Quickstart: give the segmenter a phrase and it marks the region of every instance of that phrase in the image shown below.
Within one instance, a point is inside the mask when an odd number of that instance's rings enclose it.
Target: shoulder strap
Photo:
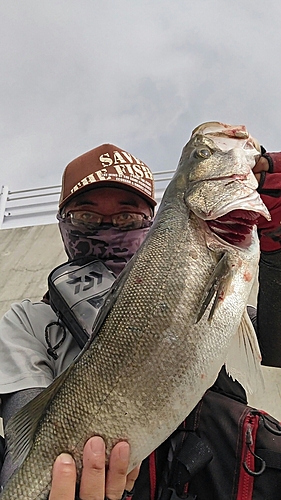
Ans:
[[[183,423],[173,434],[169,439],[170,443],[165,469],[161,475],[157,500],[177,500],[181,499],[192,500],[196,498],[188,492],[188,484],[194,476],[210,462],[213,456],[211,450],[205,442],[194,431],[196,427],[197,414],[200,409],[201,404],[200,402],[190,415]]]
[[[208,464],[212,460],[213,456],[211,449],[208,446],[195,432],[187,432],[183,443],[175,458],[174,469],[172,473],[172,478],[170,488],[173,491],[171,499],[185,499],[192,500],[193,498],[188,492],[188,484],[194,476]]]
[[[1,471],[4,460],[5,446],[5,440],[3,436],[1,434],[0,436],[0,471]]]

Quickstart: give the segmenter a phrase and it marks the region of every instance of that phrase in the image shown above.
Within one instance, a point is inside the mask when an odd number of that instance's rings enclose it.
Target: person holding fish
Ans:
[[[148,232],[153,220],[154,209],[156,205],[153,175],[145,163],[126,151],[111,144],[103,144],[71,162],[66,168],[63,177],[58,217],[59,226],[67,255],[69,259],[92,256],[102,260],[117,277],[140,246]],[[57,351],[59,358],[55,361],[47,352],[45,340],[45,326],[56,319],[46,295],[42,302],[35,304],[25,301],[10,313],[12,317],[3,319],[1,330],[1,353],[4,353],[4,345],[10,336],[10,320],[16,347],[14,362],[6,358],[7,363],[1,364],[1,368],[6,372],[5,379],[11,383],[8,395],[2,388],[3,377],[1,375],[1,389],[4,423],[21,407],[35,396],[66,368],[69,363],[80,351],[79,345],[70,334]],[[130,491],[137,475],[138,466],[127,477],[127,471],[129,460],[129,446],[127,442],[119,443],[114,447],[110,457],[105,487],[105,449],[103,440],[97,436],[89,440],[85,448],[83,470],[80,491],[80,498],[99,498],[99,490],[103,499],[106,493],[111,500],[121,498],[124,490]],[[55,465],[53,474],[54,482],[49,499],[65,498],[74,494],[76,478],[76,468],[70,456],[62,454]],[[13,469],[8,453],[2,471],[2,482],[6,482]],[[60,336],[60,327],[52,327],[51,335],[53,339]],[[36,332],[35,336],[29,332],[30,328],[26,327],[26,321],[32,323],[32,330]],[[88,481],[92,487],[89,492]],[[26,341],[29,347],[26,351]]]
[[[68,258],[93,257],[100,259],[118,276],[141,245],[152,225],[156,203],[154,192],[154,183],[151,171],[144,163],[129,153],[113,145],[105,144],[75,159],[66,167],[63,178],[58,217],[60,230]],[[25,301],[20,305],[14,305],[11,311],[6,314],[0,325],[0,390],[5,428],[12,416],[66,370],[81,349],[70,334],[61,341],[61,329],[55,325],[56,317],[50,306],[48,293],[41,304],[35,304]],[[279,260],[281,249],[280,224],[281,207],[280,203],[281,185],[281,153],[267,153],[262,149],[261,154],[256,153],[252,167],[259,184],[259,192],[270,210],[272,223],[261,216],[242,220],[240,213],[221,213],[219,217],[208,220],[209,230],[230,244],[239,246],[251,234],[254,225],[258,223],[262,254],[259,268],[263,278],[260,282],[258,310],[258,336],[261,346],[264,364],[281,367],[281,341],[279,333],[281,309],[269,307],[278,294],[272,295],[272,285],[268,272],[274,259],[274,287],[281,285]],[[114,446],[108,460],[104,441],[100,436],[94,436],[87,441],[84,449],[80,488],[76,493],[81,500],[102,500],[106,498],[114,500],[131,496],[136,481],[135,500],[158,497],[144,495],[143,482],[147,477],[148,461],[142,465],[140,473],[138,464],[127,474],[131,451],[128,443],[122,440]],[[40,498],[47,498],[49,493],[50,500],[74,500],[76,484],[76,466],[74,458],[69,453],[61,453],[55,461],[52,473],[52,485],[50,490],[50,475],[45,491]],[[2,482],[6,485],[2,494],[4,500],[15,498],[36,498],[32,492],[9,497],[9,478],[18,464],[13,462],[8,448],[2,471]],[[47,351],[45,327],[53,322],[51,335],[53,351]],[[273,326],[269,333],[266,323],[269,317]],[[202,304],[201,316],[209,305]],[[208,151],[201,148],[200,154],[207,155]],[[268,297],[268,285],[271,291]]]

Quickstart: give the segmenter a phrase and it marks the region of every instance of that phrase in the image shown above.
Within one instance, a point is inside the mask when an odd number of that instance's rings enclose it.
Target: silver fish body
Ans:
[[[216,144],[216,129],[211,138],[205,135],[203,126],[193,134],[184,150],[177,170],[165,193],[155,221],[144,243],[117,280],[100,321],[99,335],[73,365],[11,421],[7,432],[11,441],[15,441],[15,455],[23,462],[2,493],[1,500],[16,499],[46,499],[50,489],[52,465],[58,453],[69,452],[75,458],[79,473],[84,444],[91,435],[100,435],[106,440],[108,454],[116,441],[127,440],[131,447],[130,469],[143,460],[171,434],[190,412],[215,380],[221,367],[226,362],[244,318],[243,314],[256,272],[259,256],[259,243],[254,227],[245,245],[239,246],[230,245],[211,231],[206,221],[226,213],[234,206],[268,215],[256,191],[256,184],[251,169],[256,151],[252,146],[244,152],[238,140],[234,150],[224,150]],[[34,438],[26,458],[23,449],[30,446],[26,434],[19,438],[21,426],[32,427],[30,414],[38,415],[45,400],[46,408],[34,432]],[[212,297],[212,286],[215,290],[216,306]],[[227,126],[217,124],[218,130]]]

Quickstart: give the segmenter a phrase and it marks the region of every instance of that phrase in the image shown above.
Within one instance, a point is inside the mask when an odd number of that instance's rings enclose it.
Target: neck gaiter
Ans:
[[[85,227],[74,227],[70,222],[63,219],[58,214],[59,227],[66,252],[70,260],[82,257],[93,257],[101,260],[118,276],[128,262],[138,249],[145,238],[150,228],[148,227],[127,231],[121,231],[120,229],[110,226],[102,226],[94,230],[90,230]]]

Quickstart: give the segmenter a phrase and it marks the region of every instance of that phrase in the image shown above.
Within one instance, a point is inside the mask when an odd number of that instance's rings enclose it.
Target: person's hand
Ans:
[[[267,158],[263,156],[260,156],[257,161],[254,167],[253,168],[253,172],[258,182],[260,182],[261,174],[261,172],[265,171],[265,172],[269,170],[269,163]]]
[[[130,451],[128,442],[120,442],[115,445],[110,455],[108,468],[106,471],[105,460],[105,444],[101,437],[96,436],[89,439],[84,447],[83,460],[83,466],[80,486],[79,497],[82,500],[104,500],[105,497],[111,500],[121,500],[124,490],[131,491],[139,472],[139,467],[136,468],[127,475]],[[58,456],[53,467],[53,477],[49,500],[74,500],[75,496],[76,478],[76,469],[74,459],[69,455],[64,453]]]

